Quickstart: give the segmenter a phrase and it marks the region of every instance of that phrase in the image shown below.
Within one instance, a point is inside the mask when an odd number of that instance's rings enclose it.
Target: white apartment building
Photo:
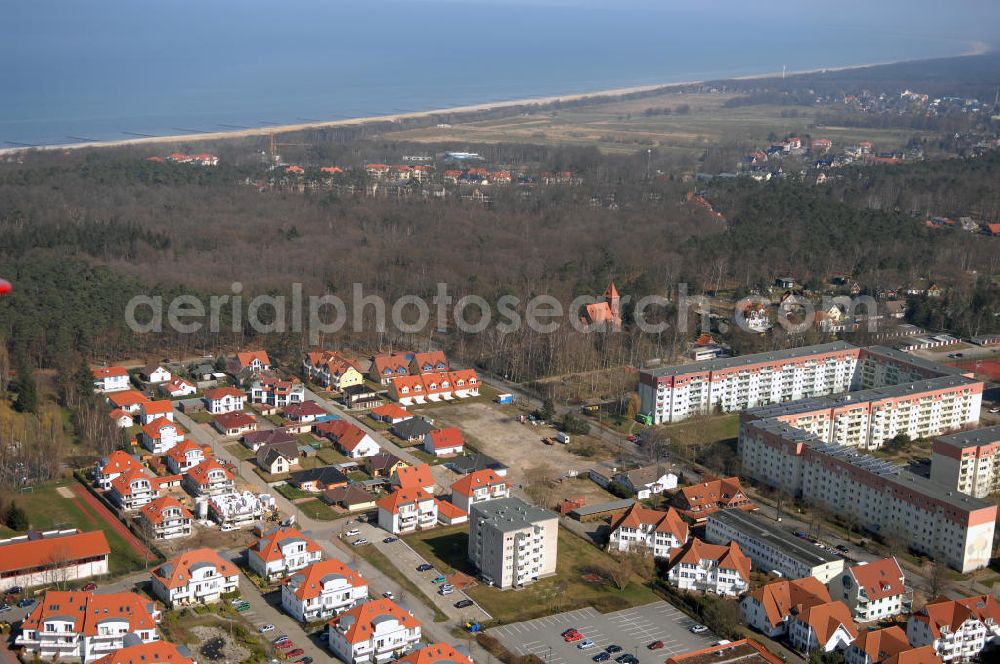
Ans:
[[[201,548],[185,552],[166,561],[151,572],[150,591],[170,608],[201,603],[206,604],[220,601],[223,595],[238,591],[239,570],[233,563],[223,560],[212,548]]]
[[[208,456],[203,448],[196,443],[190,440],[184,440],[170,449],[166,456],[166,465],[171,472],[177,474],[183,474],[206,460]]]
[[[197,497],[211,497],[233,492],[235,487],[235,479],[232,473],[213,458],[209,458],[187,471],[182,481],[185,488],[188,492]]]
[[[421,624],[410,612],[403,609],[387,598],[370,601],[348,610],[329,621],[327,646],[334,655],[347,664],[381,664],[405,655],[418,646],[421,638]]]
[[[192,534],[192,513],[173,496],[163,496],[152,501],[140,508],[139,519],[143,531],[151,534],[153,538],[163,540],[187,537]]]
[[[775,638],[786,634],[789,621],[796,615],[808,608],[832,601],[827,587],[814,577],[808,576],[800,579],[776,581],[768,584],[744,596],[740,603],[741,617],[747,625],[771,638]]]
[[[491,469],[481,469],[465,475],[451,485],[451,502],[465,512],[469,512],[472,504],[484,501],[510,497],[511,486],[504,478]]]
[[[433,495],[420,488],[400,488],[377,501],[379,526],[385,530],[394,534],[408,533],[435,527],[438,522],[438,504]]]
[[[161,618],[161,613],[156,603],[131,592],[105,594],[77,591],[47,591],[25,618],[14,645],[23,648],[26,656],[46,660],[77,660],[87,664],[121,649],[126,635],[133,634],[145,644],[160,640],[156,628]]]
[[[297,380],[293,381],[282,380],[272,377],[262,377],[253,382],[249,391],[251,403],[262,403],[281,409],[293,404],[303,403],[305,399],[305,386]]]
[[[692,538],[687,544],[673,553],[669,561],[667,578],[671,585],[685,591],[698,591],[733,597],[739,596],[749,589],[751,562],[743,553],[735,542],[725,546],[708,544],[696,538]]]
[[[886,628],[862,631],[848,649],[844,651],[844,664],[939,664],[941,660],[937,656],[931,646],[923,646],[916,648],[910,645],[904,630],[896,624]]]
[[[984,595],[955,600],[932,601],[907,621],[907,638],[914,647],[931,645],[937,654],[945,663],[968,661],[978,656],[987,643],[1000,636],[1000,606],[992,596]]]
[[[613,552],[625,552],[637,549],[648,551],[650,555],[659,558],[669,558],[672,552],[678,549],[687,542],[689,533],[687,524],[673,507],[663,511],[647,508],[636,502],[611,524],[608,549]]]
[[[126,512],[138,509],[160,496],[159,484],[149,471],[142,469],[135,469],[121,474],[112,481],[110,490],[107,495],[110,501],[121,510]]]
[[[129,376],[127,370],[123,367],[96,367],[92,369],[94,381],[94,391],[99,392],[108,393],[122,391],[129,389]]]
[[[322,559],[322,550],[316,542],[294,527],[278,527],[269,531],[253,545],[247,549],[247,561],[252,570],[269,581],[284,577],[292,572],[302,569]]]
[[[144,469],[143,465],[135,456],[120,450],[115,450],[97,463],[93,475],[95,484],[99,489],[106,490],[111,488],[111,482],[124,472]]]
[[[140,437],[143,446],[155,455],[165,454],[178,444],[184,440],[183,431],[178,424],[164,417],[159,417],[148,424],[144,425]]]
[[[849,609],[841,601],[834,601],[808,607],[790,618],[787,629],[788,642],[795,649],[803,653],[807,653],[817,650],[827,653],[845,649],[858,637],[858,630],[851,617]]]
[[[312,622],[331,617],[368,600],[368,583],[361,575],[339,560],[332,559],[314,563],[305,568],[295,572],[282,582],[282,606],[287,613],[300,622]]]
[[[767,517],[740,510],[720,510],[708,516],[705,533],[707,541],[713,544],[727,545],[731,542],[736,542],[744,554],[751,558],[754,568],[766,572],[777,572],[785,578],[794,579],[812,576],[825,583],[840,575],[844,568],[844,559],[836,553],[831,553],[814,546],[807,541],[796,537],[780,524]]]
[[[891,557],[880,560],[847,567],[839,577],[830,581],[828,585],[832,597],[842,601],[848,606],[854,619],[859,622],[871,622],[893,617],[910,611],[911,595],[905,584],[904,574],[895,558]]]
[[[558,516],[550,511],[526,503],[517,498],[510,497],[471,504],[468,552],[470,561],[478,568],[481,578],[488,583],[502,589],[521,587],[555,573],[558,542]]]
[[[1000,425],[980,429],[955,433],[938,437],[933,441],[931,464],[931,479],[954,490],[981,498],[1000,490]]]
[[[241,390],[233,387],[222,387],[208,390],[203,397],[208,412],[216,415],[243,410],[246,396]]]

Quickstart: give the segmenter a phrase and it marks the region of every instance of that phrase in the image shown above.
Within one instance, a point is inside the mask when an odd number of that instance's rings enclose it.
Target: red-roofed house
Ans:
[[[152,475],[144,469],[134,469],[121,474],[111,482],[111,488],[108,494],[108,499],[123,511],[129,511],[140,508],[160,496],[159,487]]]
[[[27,534],[0,540],[0,577],[5,585],[16,585],[31,587],[81,579],[107,574],[110,549],[104,532],[99,530],[85,532],[69,531],[44,531],[37,539],[28,539]]]
[[[44,595],[23,621],[15,646],[22,647],[25,657],[49,660],[77,660],[86,664],[122,648],[125,635],[134,634],[142,643],[151,643],[159,639],[155,629],[162,616],[157,603],[132,592],[97,594],[91,592],[50,590]]]
[[[187,491],[195,496],[214,496],[234,492],[235,482],[233,474],[213,458],[209,458],[191,469],[184,475],[183,483]]]
[[[249,392],[251,403],[258,403],[267,404],[276,408],[285,408],[293,404],[301,404],[305,399],[305,389],[303,384],[297,380],[291,381],[283,380],[270,376],[263,376],[252,383]]]
[[[711,662],[720,662],[750,664],[784,664],[784,660],[773,654],[761,644],[753,639],[748,638],[735,641],[723,640],[709,647],[673,656],[666,660],[664,664],[705,664]]]
[[[197,388],[194,384],[180,377],[175,377],[158,386],[159,391],[172,399],[182,398],[196,394]]]
[[[162,455],[184,440],[183,432],[177,424],[165,417],[160,417],[143,426],[140,438],[143,447],[156,455]]]
[[[613,281],[608,286],[603,296],[604,301],[585,305],[581,322],[587,326],[606,326],[610,329],[620,329],[622,324],[620,301],[620,297]]]
[[[749,588],[751,561],[734,541],[726,546],[708,544],[697,538],[692,538],[686,545],[674,551],[669,560],[668,569],[668,581],[674,586],[683,590],[709,592],[724,596],[738,596]]]
[[[306,354],[303,364],[303,374],[307,379],[331,390],[338,392],[349,386],[358,385],[364,383],[364,376],[357,364],[335,351],[313,351]]]
[[[94,381],[94,391],[101,392],[107,393],[129,390],[129,375],[127,371],[124,367],[95,367],[91,369]]]
[[[367,600],[368,596],[368,582],[358,573],[339,560],[333,559],[314,563],[292,574],[282,582],[282,606],[287,613],[300,622],[312,622],[332,617]]]
[[[149,644],[142,643],[135,645],[130,645],[117,650],[96,660],[93,664],[196,664],[186,646],[178,646],[168,642],[158,640]]]
[[[321,422],[313,427],[315,432],[330,439],[343,453],[353,459],[368,457],[379,453],[381,449],[377,442],[372,437],[355,425],[343,420],[331,420],[333,421]]]
[[[392,475],[390,481],[391,485],[395,488],[419,488],[430,494],[434,494],[435,483],[429,465],[425,463],[412,466],[405,466],[397,468]]]
[[[292,572],[302,569],[322,559],[322,551],[319,545],[296,528],[290,527],[279,527],[269,531],[260,539],[247,549],[247,561],[251,569],[261,576],[269,580],[274,580],[286,576]]]
[[[192,513],[173,496],[163,496],[152,501],[141,508],[139,515],[139,521],[143,531],[152,535],[153,538],[166,540],[191,536],[192,530]]]
[[[369,413],[369,417],[378,421],[393,424],[404,421],[413,417],[411,413],[404,408],[394,403],[389,403],[372,409]]]
[[[991,595],[981,595],[955,600],[949,600],[943,597],[928,602],[922,610],[912,615],[907,624],[907,638],[914,647],[931,645],[944,662],[966,661],[975,657],[983,650],[987,643],[1000,636],[1000,606]]]
[[[315,421],[316,419],[328,415],[327,411],[314,401],[309,400],[298,404],[293,404],[286,407],[283,413],[285,418],[298,423],[309,423]]]
[[[206,604],[219,601],[223,595],[238,590],[239,571],[235,564],[224,560],[211,548],[200,548],[182,553],[166,561],[151,572],[151,593],[171,607],[182,606],[200,603]]]
[[[792,617],[809,607],[827,603],[832,601],[826,586],[815,577],[809,576],[800,579],[792,580],[782,580],[767,584],[744,597],[740,604],[742,618],[747,625],[771,638],[786,634],[788,622]]]
[[[384,662],[407,653],[421,641],[421,623],[410,613],[388,599],[376,599],[355,607],[328,621],[327,646],[341,661],[356,664],[364,662]]]
[[[673,502],[681,513],[697,521],[703,520],[710,514],[720,509],[740,508],[745,509],[751,505],[737,477],[731,477],[706,482],[681,488],[674,496]]]
[[[369,375],[371,380],[380,382],[383,385],[389,385],[394,378],[409,375],[409,364],[413,354],[411,353],[397,352],[396,353],[375,355],[371,359],[371,365],[369,371]]]
[[[174,418],[173,405],[171,401],[167,400],[149,401],[147,400],[140,404],[140,420],[141,424],[145,425],[161,418],[164,418],[172,422]]]
[[[455,481],[451,486],[451,502],[466,512],[469,512],[473,504],[484,501],[510,497],[511,485],[501,476],[491,469],[481,469],[468,474]]]
[[[424,647],[396,660],[399,664],[472,664],[472,660],[468,657],[459,652],[450,644],[442,642],[440,643],[430,644]]]
[[[259,373],[263,371],[267,371],[271,369],[271,365],[267,352],[262,350],[237,353],[235,360],[235,373],[239,373],[248,370],[254,373]]]
[[[426,529],[436,527],[438,520],[438,509],[437,502],[431,494],[420,488],[401,488],[377,501],[379,526],[394,534],[413,532],[419,529]]]
[[[140,413],[142,404],[149,402],[150,400],[144,393],[132,389],[112,393],[107,396],[107,400],[115,407],[134,415]]]
[[[847,606],[838,600],[807,607],[791,617],[788,624],[788,639],[791,646],[800,652],[807,653],[818,649],[824,652],[846,649],[858,637],[858,632]]]
[[[894,557],[867,563],[862,563],[845,569],[840,576],[831,580],[829,584],[832,596],[843,601],[851,610],[854,619],[860,622],[868,622],[880,620],[909,612],[910,606],[910,593],[905,584],[903,571]]]
[[[447,372],[400,376],[388,383],[388,395],[403,406],[474,396],[479,395],[479,382],[475,371],[470,369]]]
[[[930,645],[915,648],[910,645],[903,629],[896,624],[883,629],[862,631],[848,649],[844,651],[844,664],[941,664],[941,660]]]
[[[623,514],[612,522],[609,540],[609,550],[622,552],[630,550],[634,547],[645,550],[655,557],[662,558],[669,558],[672,552],[686,543],[688,539],[688,526],[673,507],[663,511],[647,508],[636,502]]]
[[[464,449],[465,442],[461,430],[456,427],[448,427],[431,430],[424,439],[424,448],[427,452],[439,457],[451,456],[461,454]]]
[[[99,461],[96,465],[94,473],[94,480],[97,487],[103,490],[109,489],[113,480],[123,473],[133,470],[143,470],[145,466],[136,458],[127,452],[116,450],[109,455]]]
[[[414,354],[409,364],[409,370],[411,374],[423,374],[447,372],[449,368],[448,360],[442,351],[432,351]]]
[[[208,412],[214,414],[220,414],[238,411],[243,411],[245,402],[245,393],[234,387],[222,387],[208,390],[203,397]]]
[[[468,521],[468,513],[452,503],[445,500],[435,499],[439,523],[445,526],[457,525]]]
[[[236,437],[241,436],[247,432],[256,431],[258,425],[255,417],[241,410],[223,413],[215,416],[213,420],[213,426],[221,433],[225,436],[232,437]]]
[[[992,223],[990,224],[986,224],[986,228],[987,234],[996,237],[1000,237],[1000,223]]]
[[[178,474],[182,474],[201,463],[210,456],[210,452],[201,446],[189,440],[183,440],[167,452],[166,459],[166,464],[172,473]]]

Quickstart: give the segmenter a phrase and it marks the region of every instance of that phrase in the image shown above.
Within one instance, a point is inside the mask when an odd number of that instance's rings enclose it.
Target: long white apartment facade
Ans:
[[[733,412],[750,408],[842,393],[852,390],[878,388],[946,376],[961,376],[961,370],[926,361],[890,348],[878,346],[863,348],[839,341],[824,344],[642,371],[639,379],[640,412],[649,415],[655,424],[680,421],[689,417],[716,412]]]

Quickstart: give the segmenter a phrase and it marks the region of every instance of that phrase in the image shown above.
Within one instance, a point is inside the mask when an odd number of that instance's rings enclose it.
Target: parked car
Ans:
[[[455,592],[455,591],[454,587],[449,587],[444,586],[440,587],[439,592],[442,596],[451,594]]]
[[[391,591],[387,591],[382,593],[382,597],[388,599],[394,599],[394,595]]]
[[[290,658],[296,658],[304,654],[304,651],[300,648],[296,648],[287,652],[286,651],[286,656]]]
[[[363,538],[353,541],[352,544],[354,546],[360,546],[365,545],[369,543],[367,539]]]
[[[23,593],[23,587],[19,586],[12,586],[5,590],[4,593],[6,595],[17,595]]]
[[[584,650],[592,648],[596,645],[594,641],[587,639],[577,644],[577,649]]]
[[[604,662],[610,659],[611,655],[605,651],[601,651],[603,652],[598,653],[591,658],[593,662]]]
[[[637,664],[640,662],[636,657],[629,653],[626,653],[615,658],[615,661],[621,664]]]
[[[573,630],[564,634],[564,642],[574,642],[579,641],[583,639],[583,635],[577,631]]]
[[[622,647],[616,644],[611,644],[605,648],[605,651],[610,654],[620,653],[623,649]]]
[[[665,646],[662,640],[657,640],[647,645],[648,650],[656,650],[661,649]]]
[[[259,633],[266,633],[274,630],[275,626],[269,623],[262,625],[258,628]]]
[[[575,628],[568,628],[561,633],[561,636],[565,637],[566,635],[579,631]]]
[[[438,576],[433,579],[432,578],[432,583],[437,584],[445,583],[446,581],[446,577],[442,575],[438,575]]]
[[[17,602],[17,606],[20,608],[24,608],[29,607],[35,604],[36,600],[32,598],[26,597]]]
[[[700,624],[697,624],[690,626],[689,631],[695,634],[701,634],[707,632],[708,628],[704,625]]]
[[[469,599],[460,600],[454,604],[455,608],[466,608],[474,605],[473,601]]]
[[[345,535],[349,537],[360,535],[360,530],[356,528],[353,528],[347,531],[346,531]]]
[[[800,530],[796,530],[792,532],[796,537],[803,538],[803,539],[807,537],[807,533],[804,531]]]
[[[96,583],[90,582],[82,586],[81,590],[85,592],[91,592],[96,591],[98,587]]]
[[[994,414],[999,413],[1000,413],[1000,407],[994,407],[989,410],[989,412]]]
[[[248,602],[244,601],[236,606],[236,610],[241,613],[250,610],[251,606]]]
[[[633,443],[637,442],[639,439],[638,435],[633,434],[628,436],[628,441]]]
[[[842,544],[839,544],[835,546],[836,550],[842,553],[846,553],[850,550],[849,549],[846,545]]]
[[[0,613],[3,613],[11,611],[12,609],[11,605],[6,603],[2,603],[4,604],[0,604]]]
[[[432,565],[428,563],[422,563],[416,567],[416,571],[422,572],[429,571],[433,569],[433,565]]]
[[[284,634],[283,634],[276,637],[272,640],[272,643],[276,645],[279,643],[290,640],[288,636]]]
[[[280,642],[275,645],[280,649],[286,650],[294,647],[295,646],[294,642],[290,639],[285,640]]]
[[[319,635],[319,637],[318,637],[320,641],[327,641],[329,637],[329,633],[327,630],[323,630]]]
[[[385,538],[384,538],[383,542],[387,544],[393,543],[399,540],[398,539],[398,538],[390,536]]]
[[[306,656],[301,658],[294,664],[312,664],[314,660],[310,656]]]
[[[245,602],[244,598],[238,597],[230,600],[230,605],[233,606],[237,606]]]
[[[231,532],[237,530],[235,526],[228,524],[221,526],[220,531],[221,532]]]

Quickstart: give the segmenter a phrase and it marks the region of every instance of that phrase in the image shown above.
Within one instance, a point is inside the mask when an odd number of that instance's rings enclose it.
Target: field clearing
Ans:
[[[831,111],[829,107],[758,105],[728,108],[723,105],[737,95],[725,94],[689,94],[671,93],[648,98],[531,113],[512,118],[453,123],[450,127],[431,127],[386,133],[385,137],[423,142],[477,142],[484,143],[517,142],[552,145],[594,145],[608,153],[632,153],[641,148],[654,147],[664,150],[692,153],[709,145],[729,141],[745,142],[760,147],[767,145],[769,134],[797,134],[830,137],[837,145],[870,139],[882,149],[894,149],[903,146],[915,135],[926,133],[908,129],[873,129],[846,127],[815,127],[816,111]],[[673,108],[672,114],[646,114],[647,109]],[[677,113],[676,108],[689,106],[689,113]]]

